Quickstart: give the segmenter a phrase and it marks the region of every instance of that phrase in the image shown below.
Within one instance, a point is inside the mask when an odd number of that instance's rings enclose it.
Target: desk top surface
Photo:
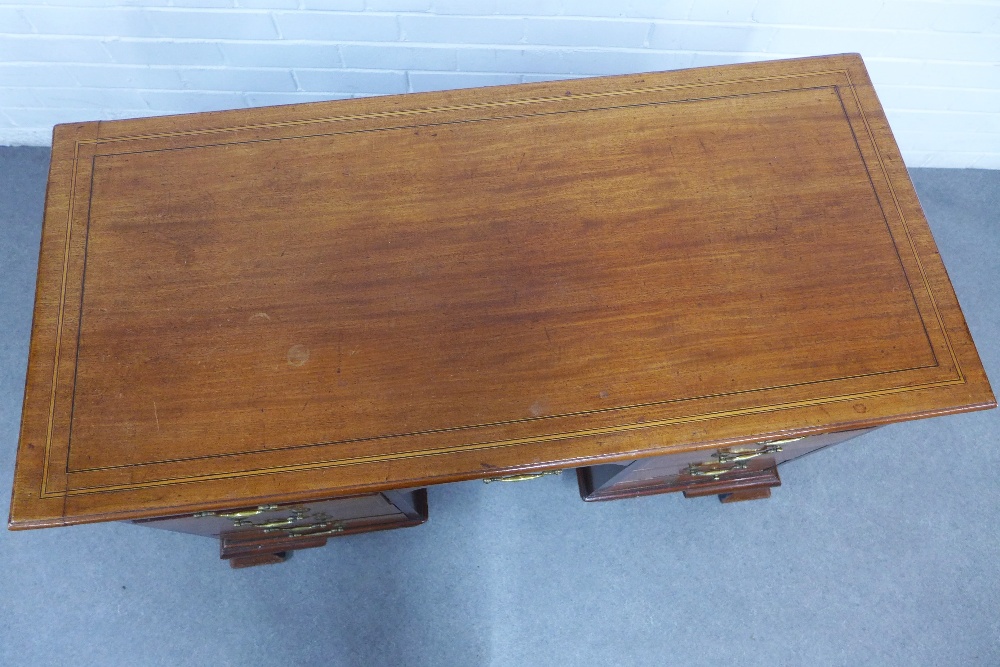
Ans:
[[[157,515],[414,486],[859,427],[991,406],[995,402],[924,217],[860,58],[849,55],[659,73],[56,127],[12,516],[14,528]]]

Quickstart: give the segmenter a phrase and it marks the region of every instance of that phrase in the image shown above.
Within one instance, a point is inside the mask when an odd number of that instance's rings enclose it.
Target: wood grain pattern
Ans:
[[[845,55],[715,68],[56,127],[11,525],[25,527],[154,516],[269,502],[290,502],[699,449],[852,428],[994,406],[995,401],[893,139],[859,56]]]

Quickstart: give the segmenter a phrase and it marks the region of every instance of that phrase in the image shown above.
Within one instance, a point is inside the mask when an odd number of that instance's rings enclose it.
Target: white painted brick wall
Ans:
[[[0,0],[0,144],[47,144],[54,123],[128,117],[633,72],[855,51],[865,58],[909,166],[1000,167],[1000,0],[547,0],[4,0]]]

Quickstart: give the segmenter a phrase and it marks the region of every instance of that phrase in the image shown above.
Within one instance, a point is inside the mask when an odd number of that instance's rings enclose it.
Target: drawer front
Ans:
[[[359,523],[393,523],[403,521],[414,512],[413,503],[408,492],[388,492],[383,493],[302,503],[267,505],[225,511],[196,513],[183,516],[134,521],[139,524],[179,532],[212,537],[226,536],[244,533],[285,535],[298,533],[303,535],[328,529],[348,529]]]
[[[823,434],[794,439],[773,441],[752,445],[699,451],[641,459],[622,465],[593,466],[579,471],[581,494],[585,500],[599,500],[678,491],[695,491],[701,486],[715,485],[721,481],[734,481],[757,476],[763,471],[812,452],[866,433],[872,429],[856,430]]]

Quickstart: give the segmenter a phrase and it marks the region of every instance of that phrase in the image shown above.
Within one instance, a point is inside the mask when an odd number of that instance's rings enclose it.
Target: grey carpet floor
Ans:
[[[899,424],[786,465],[782,485],[770,500],[722,506],[714,497],[691,500],[675,495],[594,504],[580,502],[572,474],[512,485],[457,484],[430,488],[430,522],[420,527],[333,540],[326,548],[300,552],[286,564],[233,571],[219,561],[214,541],[120,523],[0,534],[0,665],[425,665],[438,667],[488,665],[1000,665],[1000,410]],[[989,374],[1000,383],[1000,171],[916,170],[913,178]],[[7,503],[19,423],[48,153],[46,149],[0,148],[0,502]]]

